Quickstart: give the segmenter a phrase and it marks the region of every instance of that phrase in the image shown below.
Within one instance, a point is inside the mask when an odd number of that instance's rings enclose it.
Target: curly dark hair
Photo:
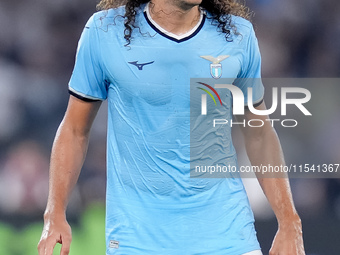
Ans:
[[[236,28],[231,24],[231,15],[239,16],[249,20],[252,15],[249,9],[244,5],[234,0],[202,0],[201,7],[211,14],[211,19],[217,22],[217,26],[220,31],[224,33],[227,41],[231,41],[230,36],[232,31],[236,32]],[[130,44],[133,29],[136,28],[135,21],[135,17],[139,6],[150,1],[151,0],[101,0],[97,6],[97,10],[105,10],[125,5],[125,24],[124,37],[127,41],[127,45]]]

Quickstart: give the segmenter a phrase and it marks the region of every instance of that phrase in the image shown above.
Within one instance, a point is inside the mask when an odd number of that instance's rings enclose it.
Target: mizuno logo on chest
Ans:
[[[147,65],[154,63],[154,61],[149,62],[145,63],[138,63],[138,61],[134,61],[132,62],[128,62],[128,63],[137,67],[139,71],[140,70],[143,70],[143,68],[146,64]]]

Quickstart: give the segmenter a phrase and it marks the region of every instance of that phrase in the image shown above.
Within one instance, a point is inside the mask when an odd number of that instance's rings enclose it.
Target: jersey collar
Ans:
[[[196,26],[186,33],[181,35],[180,36],[172,33],[166,30],[157,24],[151,17],[149,10],[149,2],[145,5],[144,12],[144,16],[149,25],[158,33],[163,36],[169,39],[178,43],[188,40],[193,37],[200,31],[204,24],[205,20],[205,15],[206,17],[204,10],[201,9],[200,15],[200,19]]]

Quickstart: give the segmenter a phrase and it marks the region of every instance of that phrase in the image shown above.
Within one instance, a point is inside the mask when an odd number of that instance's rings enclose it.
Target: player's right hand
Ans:
[[[49,216],[45,215],[44,220],[44,226],[40,240],[38,246],[38,255],[52,255],[56,243],[60,243],[62,245],[60,255],[68,255],[70,250],[70,246],[72,238],[71,228],[64,216]]]

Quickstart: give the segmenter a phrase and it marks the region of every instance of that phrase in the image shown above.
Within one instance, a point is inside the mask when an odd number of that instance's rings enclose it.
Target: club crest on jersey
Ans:
[[[222,75],[222,64],[219,62],[221,62],[227,58],[231,56],[227,55],[221,55],[215,58],[215,57],[208,55],[204,56],[200,56],[200,57],[209,61],[213,63],[210,64],[210,72],[213,78],[217,79],[221,77]]]

